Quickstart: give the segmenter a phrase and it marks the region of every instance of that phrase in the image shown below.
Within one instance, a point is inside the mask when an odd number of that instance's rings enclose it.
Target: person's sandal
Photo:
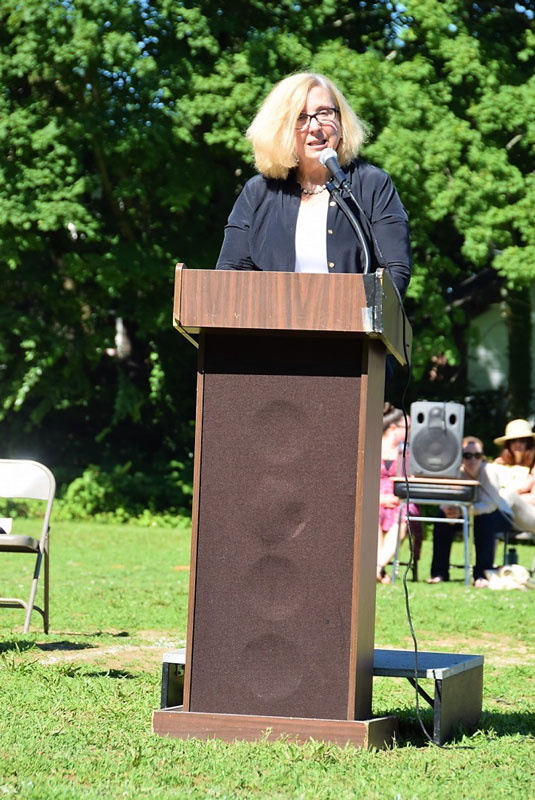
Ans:
[[[376,579],[377,583],[380,583],[384,585],[388,585],[391,583],[391,579],[386,572],[385,567],[378,567]]]
[[[436,584],[444,582],[444,578],[441,576],[433,576],[435,577],[431,577],[425,581],[429,584]]]

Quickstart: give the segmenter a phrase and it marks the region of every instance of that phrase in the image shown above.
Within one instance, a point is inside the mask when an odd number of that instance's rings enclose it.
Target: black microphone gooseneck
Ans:
[[[335,150],[331,148],[326,148],[321,152],[320,159],[321,165],[327,168],[331,173],[331,179],[327,182],[326,186],[331,196],[343,212],[347,218],[354,230],[360,243],[364,257],[363,274],[369,274],[371,264],[370,251],[369,246],[361,226],[359,222],[347,203],[343,195],[344,190],[353,201],[359,210],[362,211],[352,192],[349,180],[339,164],[337,155]]]

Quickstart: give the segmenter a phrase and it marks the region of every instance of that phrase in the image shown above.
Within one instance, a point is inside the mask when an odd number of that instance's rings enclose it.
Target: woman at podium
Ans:
[[[235,269],[329,273],[362,273],[365,259],[370,258],[371,272],[380,267],[386,268],[403,297],[411,276],[411,257],[407,214],[389,176],[382,170],[361,160],[358,155],[366,134],[366,128],[335,84],[322,74],[300,73],[284,78],[271,90],[248,129],[247,136],[253,147],[256,167],[259,173],[247,181],[229,216],[217,269]],[[363,247],[347,216],[331,196],[326,186],[332,173],[322,162],[321,157],[326,148],[334,151],[355,201],[345,198],[361,229],[367,247]]]

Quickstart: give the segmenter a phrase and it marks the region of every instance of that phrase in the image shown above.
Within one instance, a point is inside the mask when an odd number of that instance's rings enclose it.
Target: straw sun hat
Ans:
[[[509,422],[506,426],[504,435],[493,440],[496,445],[504,445],[508,440],[524,438],[530,438],[535,439],[535,436],[528,421],[524,419],[516,419]]]

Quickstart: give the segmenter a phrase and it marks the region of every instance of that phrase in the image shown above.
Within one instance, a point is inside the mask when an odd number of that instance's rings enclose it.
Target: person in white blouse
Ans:
[[[476,557],[473,574],[475,588],[482,588],[490,585],[485,573],[493,567],[496,537],[497,533],[516,530],[535,532],[535,508],[523,500],[516,491],[500,488],[500,477],[497,465],[487,463],[484,459],[483,444],[479,438],[467,435],[462,442],[462,464],[459,477],[479,481],[479,498],[474,504],[474,537]],[[457,526],[446,523],[435,523],[433,530],[433,556],[430,577],[427,582],[433,584],[449,580],[449,566],[451,546]],[[445,517],[456,518],[460,516],[459,508],[455,506],[443,506],[441,512]]]
[[[235,203],[226,225],[223,244],[216,269],[312,272],[329,274],[362,272],[370,259],[370,271],[386,268],[401,295],[405,294],[411,276],[411,255],[407,214],[389,176],[382,170],[357,157],[366,135],[366,127],[354,112],[336,85],[323,74],[299,73],[285,78],[275,85],[260,107],[247,132],[247,138],[252,145],[258,174],[248,180]],[[359,224],[363,235],[360,239],[345,215],[328,191],[330,172],[320,161],[323,152],[334,150],[353,197],[346,196],[346,202]]]

